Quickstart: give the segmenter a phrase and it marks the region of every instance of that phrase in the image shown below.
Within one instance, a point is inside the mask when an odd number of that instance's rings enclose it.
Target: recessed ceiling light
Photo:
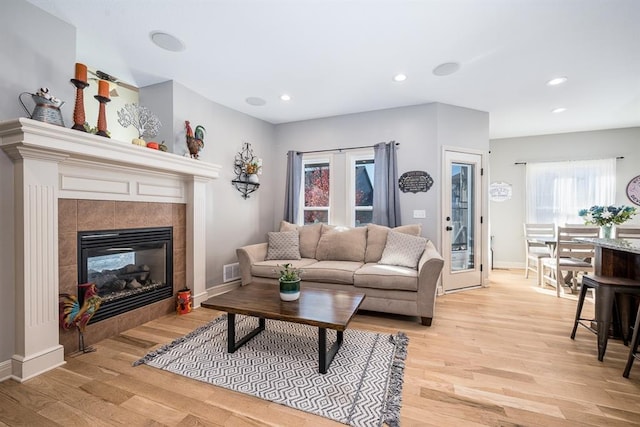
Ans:
[[[249,105],[258,106],[262,106],[266,104],[266,102],[264,99],[257,97],[249,97],[245,100]]]
[[[566,111],[567,109],[564,107],[559,107],[554,109],[553,108],[552,113],[561,113]]]
[[[291,99],[290,95],[286,94],[282,94],[280,97],[281,100],[284,101],[290,101]]]
[[[565,83],[568,79],[567,77],[563,76],[561,77],[554,78],[545,83],[549,86],[556,86]]]
[[[394,76],[393,79],[396,82],[402,82],[406,80],[407,78],[408,77],[404,74],[401,73]]]
[[[448,62],[439,65],[432,70],[433,74],[437,76],[445,76],[450,75],[458,71],[460,67],[460,64],[455,62]]]
[[[152,31],[150,34],[150,38],[154,44],[163,49],[174,52],[177,52],[185,50],[185,46],[184,43],[174,36],[165,32],[159,31]]]

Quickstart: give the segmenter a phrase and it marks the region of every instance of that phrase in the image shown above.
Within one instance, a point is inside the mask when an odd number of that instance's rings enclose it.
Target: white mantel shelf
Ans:
[[[103,164],[109,164],[135,167],[187,176],[195,176],[209,179],[218,177],[221,166],[136,145],[126,142],[111,139],[26,118],[20,118],[15,120],[0,122],[0,135],[2,147],[12,159],[16,149],[22,147],[43,152],[61,154],[63,158],[93,161],[98,161]]]
[[[64,349],[59,343],[58,308],[59,277],[58,270],[58,199],[65,198],[182,203],[186,203],[186,279],[192,290],[196,307],[207,298],[206,285],[206,213],[207,199],[214,196],[207,191],[207,182],[219,176],[220,166],[196,160],[29,119],[22,118],[0,123],[0,147],[13,161],[14,192],[13,199],[8,201],[14,206],[14,248],[15,331],[14,352],[11,361],[11,377],[21,382],[64,364]]]

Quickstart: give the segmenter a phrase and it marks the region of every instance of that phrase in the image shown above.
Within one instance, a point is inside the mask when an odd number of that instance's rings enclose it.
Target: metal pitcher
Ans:
[[[30,118],[36,120],[64,127],[63,119],[60,108],[65,102],[59,100],[56,102],[38,95],[27,92],[22,92],[19,96],[19,100],[25,111]],[[34,111],[30,113],[21,97],[26,94],[31,95],[32,99],[35,104]]]

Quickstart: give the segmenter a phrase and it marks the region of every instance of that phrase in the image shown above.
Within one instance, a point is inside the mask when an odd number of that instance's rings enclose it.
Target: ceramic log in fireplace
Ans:
[[[173,296],[173,227],[154,228],[88,231],[78,233],[78,284],[90,282],[95,283],[102,301],[101,307],[93,317],[90,323],[94,323]],[[81,305],[84,297],[79,288],[79,298]]]

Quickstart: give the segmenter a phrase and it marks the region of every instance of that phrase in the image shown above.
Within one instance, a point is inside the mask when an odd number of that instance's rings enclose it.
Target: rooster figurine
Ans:
[[[84,342],[84,332],[87,325],[90,320],[99,308],[102,301],[98,293],[95,283],[87,283],[78,286],[85,289],[84,298],[84,302],[81,307],[76,296],[65,293],[60,294],[59,308],[60,316],[60,326],[64,329],[69,329],[74,326],[79,330],[79,350],[84,353],[95,351],[93,347],[85,347]]]
[[[196,126],[195,130],[195,134],[190,125],[190,121],[185,121],[186,135],[186,141],[189,151],[191,157],[195,159],[199,158],[199,153],[204,146],[204,138],[205,128],[200,125]]]

